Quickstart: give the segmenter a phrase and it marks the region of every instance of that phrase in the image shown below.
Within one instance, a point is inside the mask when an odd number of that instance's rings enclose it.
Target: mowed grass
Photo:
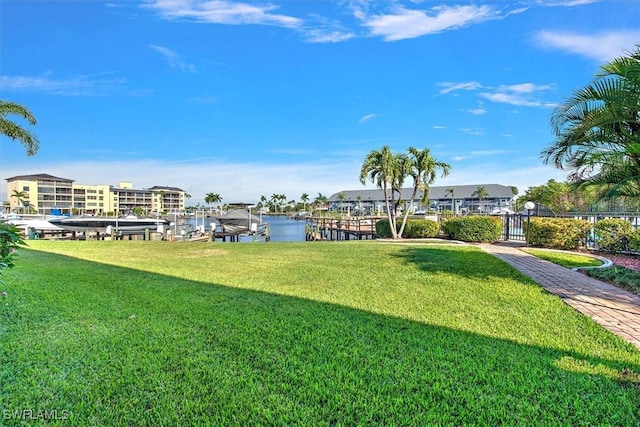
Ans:
[[[471,246],[385,244],[378,242],[333,242],[252,244],[141,242],[63,242],[29,241],[30,250],[21,250],[16,267],[2,275],[8,295],[0,307],[0,405],[8,425],[21,422],[15,410],[66,411],[67,420],[52,421],[50,425],[336,425],[640,425],[640,351],[569,307],[502,262]]]
[[[575,253],[531,248],[527,248],[522,250],[541,259],[543,259],[568,268],[587,267],[597,267],[603,265],[602,261],[594,257]]]

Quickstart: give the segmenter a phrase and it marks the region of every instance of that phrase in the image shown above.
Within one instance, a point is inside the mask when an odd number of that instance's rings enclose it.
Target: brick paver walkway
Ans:
[[[640,297],[617,287],[533,256],[522,251],[515,245],[499,244],[484,244],[480,245],[485,251],[508,263],[518,270],[530,277],[548,291],[558,296],[575,309],[592,318],[602,326],[633,344],[640,349]]]

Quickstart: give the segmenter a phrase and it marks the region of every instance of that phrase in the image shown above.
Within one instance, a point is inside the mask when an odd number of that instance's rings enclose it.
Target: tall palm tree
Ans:
[[[403,155],[399,155],[392,153],[389,146],[384,145],[380,150],[373,150],[368,153],[362,166],[359,179],[363,186],[366,182],[367,178],[379,188],[383,189],[383,196],[393,239],[398,239],[396,224],[396,212],[397,206],[395,202],[395,193],[399,193],[404,180],[406,170]]]
[[[339,192],[341,193],[338,193],[337,197],[339,201],[340,212],[344,211],[343,210],[343,203],[346,197],[345,193],[343,192]]]
[[[209,205],[215,203],[219,203],[222,201],[222,197],[219,194],[210,192],[206,194],[204,200],[207,205]],[[210,207],[210,211],[211,213],[211,209]]]
[[[0,100],[0,133],[8,137],[13,140],[18,140],[26,149],[28,157],[35,155],[39,147],[39,142],[36,136],[16,123],[6,118],[7,115],[15,115],[20,116],[24,119],[31,125],[35,125],[37,121],[30,111],[24,107],[16,103]]]
[[[279,197],[279,195],[275,193],[273,193],[269,199],[271,209],[272,208],[275,214],[276,212],[277,214],[277,208]]]
[[[626,56],[617,58],[602,66],[592,83],[578,90],[553,112],[551,124],[557,138],[554,143],[541,152],[541,156],[544,162],[569,171],[568,181],[580,185],[603,185],[605,189],[600,197],[633,196],[640,197],[640,44],[635,49]]]
[[[446,196],[446,195],[450,195],[452,200],[452,211],[455,215],[456,211],[455,213],[455,188],[447,188],[445,192],[445,198]]]
[[[418,190],[422,191],[421,204],[427,203],[429,199],[429,185],[433,184],[439,171],[441,171],[441,177],[445,177],[449,174],[451,167],[449,164],[435,159],[428,148],[420,149],[413,147],[408,147],[408,155],[405,159],[405,169],[409,176],[413,177],[413,186],[411,198],[411,203],[415,200]],[[403,218],[401,227],[398,233],[399,237],[402,237],[410,209],[406,209]]]
[[[303,204],[303,211],[306,211],[306,204],[307,204],[309,200],[309,196],[307,193],[303,193],[300,198]]]
[[[314,199],[313,203],[314,207],[318,208],[326,206],[328,202],[328,198],[324,195],[322,193],[318,193],[318,194]]]
[[[472,197],[476,197],[479,199],[478,206],[479,208],[483,207],[481,205],[483,200],[489,196],[488,192],[487,191],[484,186],[478,186],[474,192],[472,193]]]
[[[260,201],[259,201],[257,206],[259,207],[260,211],[260,212],[264,212],[264,207],[267,206],[268,199],[263,195],[260,196]]]

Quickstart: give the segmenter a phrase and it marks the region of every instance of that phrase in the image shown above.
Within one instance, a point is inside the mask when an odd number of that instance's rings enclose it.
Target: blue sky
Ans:
[[[554,140],[548,120],[554,108],[576,89],[588,84],[606,60],[623,55],[640,42],[640,4],[639,0],[405,1],[330,0],[318,1],[280,0],[250,1],[176,0],[66,1],[3,0],[0,4],[0,98],[28,106],[39,121],[33,129],[42,144],[36,157],[27,157],[22,146],[3,137],[0,144],[0,198],[6,200],[6,177],[43,172],[88,184],[113,184],[130,180],[137,189],[161,185],[179,186],[192,195],[191,204],[201,202],[207,192],[219,193],[225,202],[251,202],[278,192],[298,201],[302,193],[328,195],[343,190],[363,188],[357,177],[366,153],[387,144],[398,153],[412,146],[431,149],[435,158],[452,164],[451,174],[433,185],[488,184],[517,185],[521,194],[530,186],[544,184],[549,178],[564,180],[566,174],[541,163],[539,152]]]

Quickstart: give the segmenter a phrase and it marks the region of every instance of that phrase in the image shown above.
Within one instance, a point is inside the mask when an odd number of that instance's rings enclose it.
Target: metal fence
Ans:
[[[590,212],[586,213],[575,213],[560,215],[552,215],[557,218],[568,218],[572,219],[585,220],[589,222],[591,226],[591,237],[588,242],[593,242],[593,232],[595,224],[600,220],[613,218],[624,219],[630,222],[633,229],[640,229],[640,214],[636,213],[601,213]],[[526,241],[526,237],[524,231],[526,221],[530,218],[537,217],[547,217],[547,215],[533,215],[529,216],[521,213],[501,215],[503,223],[503,230],[501,240],[508,241]]]

